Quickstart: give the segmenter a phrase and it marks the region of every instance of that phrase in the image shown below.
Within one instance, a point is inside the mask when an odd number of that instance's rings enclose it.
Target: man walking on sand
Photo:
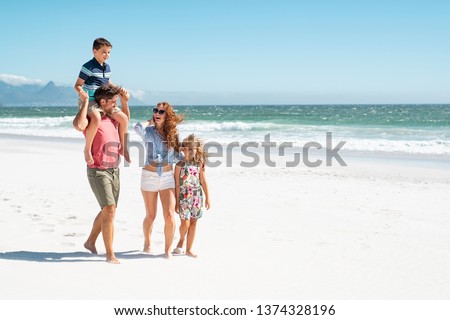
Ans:
[[[97,254],[95,243],[101,231],[104,243],[106,251],[106,262],[117,264],[121,263],[116,257],[113,248],[114,224],[114,218],[119,196],[120,187],[119,170],[119,154],[120,144],[117,121],[108,116],[113,109],[117,107],[117,100],[120,96],[122,110],[129,119],[130,115],[128,104],[129,95],[127,91],[115,86],[111,84],[101,85],[95,92],[94,97],[99,107],[104,111],[96,134],[93,141],[91,151],[94,162],[87,165],[87,174],[89,183],[94,194],[101,208],[93,223],[92,229],[84,247],[94,254]],[[84,132],[89,123],[89,117],[87,117],[87,103],[85,103],[76,116],[74,123],[77,129]]]

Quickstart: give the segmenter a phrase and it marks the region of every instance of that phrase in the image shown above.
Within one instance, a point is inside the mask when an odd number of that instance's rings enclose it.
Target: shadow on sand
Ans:
[[[11,252],[0,252],[0,259],[7,260],[27,261],[36,262],[105,262],[105,255],[96,255],[86,252],[46,252],[24,251],[15,251]],[[133,251],[115,252],[116,256],[119,260],[134,259],[164,258],[163,254],[158,255],[146,254],[140,251]]]

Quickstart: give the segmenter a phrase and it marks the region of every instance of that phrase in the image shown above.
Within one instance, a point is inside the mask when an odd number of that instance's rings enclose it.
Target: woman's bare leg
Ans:
[[[175,232],[175,216],[174,218],[176,200],[175,202],[175,188],[163,190],[159,190],[162,206],[165,223],[164,231],[165,235],[165,257],[170,259],[171,253],[171,248]]]
[[[156,216],[157,208],[157,200],[158,192],[143,191],[141,190],[143,197],[146,210],[146,215],[143,222],[144,244],[143,252],[150,253],[151,248],[150,247],[151,242],[150,242],[153,225]]]

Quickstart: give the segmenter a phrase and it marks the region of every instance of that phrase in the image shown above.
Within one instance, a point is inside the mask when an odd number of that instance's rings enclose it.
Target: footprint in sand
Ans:
[[[46,233],[52,233],[56,231],[53,229],[42,229],[39,231]]]
[[[76,245],[75,243],[69,242],[62,242],[61,244],[62,246],[71,247],[75,247]]]
[[[38,225],[45,227],[55,227],[55,224],[47,223],[41,223]]]
[[[77,233],[71,232],[73,233],[68,233],[62,235],[65,237],[81,237],[85,236],[85,233]]]
[[[131,234],[130,236],[136,238],[140,238],[144,236],[140,233],[133,233],[135,234]]]

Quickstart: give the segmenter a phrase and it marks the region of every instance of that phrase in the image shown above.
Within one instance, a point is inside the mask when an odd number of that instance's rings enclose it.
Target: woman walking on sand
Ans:
[[[138,122],[134,128],[136,132],[144,141],[146,150],[146,154],[145,165],[142,170],[141,181],[141,190],[146,210],[146,215],[143,222],[144,242],[144,246],[143,251],[147,253],[151,252],[151,244],[150,239],[154,221],[156,216],[158,193],[162,206],[165,225],[164,229],[165,239],[165,258],[171,257],[171,246],[173,241],[175,230],[175,221],[174,214],[176,201],[175,196],[175,184],[173,170],[173,164],[181,160],[183,156],[179,154],[179,141],[177,125],[184,120],[182,115],[177,115],[170,104],[166,102],[159,102],[153,110],[153,117],[145,122]]]

